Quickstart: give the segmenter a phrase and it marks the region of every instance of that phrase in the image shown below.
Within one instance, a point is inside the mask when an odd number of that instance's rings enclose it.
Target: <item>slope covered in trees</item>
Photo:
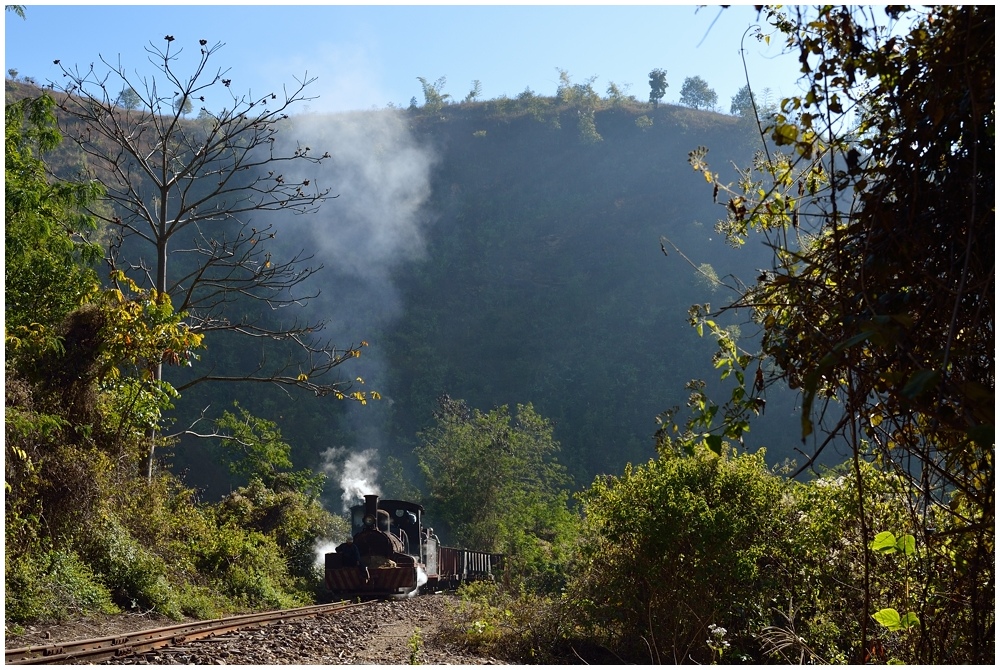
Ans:
[[[342,249],[349,262],[331,255],[313,286],[322,294],[315,303],[323,317],[355,323],[352,338],[370,343],[356,370],[383,399],[350,410],[347,420],[305,403],[269,407],[291,420],[289,438],[314,458],[334,444],[360,450],[372,447],[408,462],[418,431],[431,424],[438,397],[445,393],[481,408],[529,403],[554,422],[562,458],[579,484],[653,455],[657,415],[687,401],[686,382],[704,376],[702,364],[714,347],[688,326],[688,308],[695,303],[718,303],[728,291],[713,276],[733,286],[732,272],[747,282],[767,256],[765,247],[751,244],[749,252],[734,251],[714,232],[712,202],[691,196],[703,180],[685,164],[690,147],[706,142],[720,146],[720,160],[749,161],[751,141],[745,124],[731,117],[664,105],[655,110],[638,103],[616,105],[601,98],[593,115],[594,126],[580,124],[583,101],[525,94],[517,99],[409,110],[401,114],[411,141],[434,157],[416,233],[399,232],[415,249],[391,262],[368,252],[375,232]],[[748,446],[770,445],[774,462],[796,456],[789,434],[791,399],[774,392],[772,410],[747,438]],[[329,236],[352,226],[348,188],[328,206]],[[300,119],[300,128],[324,127],[309,142],[338,145],[332,127],[347,127],[348,121],[335,117]],[[371,129],[402,113],[382,110],[356,122]],[[289,251],[312,244],[305,234],[284,242]],[[370,258],[363,271],[382,278],[378,283],[343,266],[360,264]],[[685,260],[660,239],[664,236],[684,251]],[[207,406],[209,399],[199,394],[196,404]]]
[[[90,212],[100,209],[103,187],[90,181],[78,186],[49,177],[43,158],[61,143],[51,95],[9,100],[5,112],[6,329],[5,334],[5,614],[9,623],[63,617],[75,612],[115,612],[123,608],[154,610],[167,615],[213,616],[220,611],[303,602],[315,585],[311,562],[314,542],[344,527],[317,503],[321,479],[292,471],[280,434],[259,423],[234,435],[247,448],[264,442],[269,451],[261,467],[245,467],[251,483],[218,504],[199,505],[194,491],[171,473],[147,468],[150,430],[157,429],[177,392],[151,372],[161,365],[180,365],[194,358],[203,341],[173,310],[168,295],[141,288],[121,273],[113,273],[114,287],[101,287],[95,267],[101,246],[88,237],[98,229]],[[231,462],[255,461],[237,454]]]
[[[443,149],[430,207],[441,214],[429,229],[427,258],[397,273],[403,290],[404,315],[387,335],[398,441],[427,420],[436,394],[447,393],[481,407],[531,402],[556,424],[556,435],[565,448],[563,458],[581,481],[652,455],[656,416],[668,407],[685,403],[684,383],[702,375],[696,359],[709,356],[712,348],[687,325],[687,309],[692,303],[713,302],[724,293],[678,256],[664,257],[660,236],[667,236],[698,264],[708,263],[720,274],[750,275],[761,254],[734,255],[713,231],[711,203],[689,197],[700,180],[679,165],[692,143],[703,139],[735,149],[729,160],[749,157],[742,129],[729,118],[662,106],[657,110],[605,109],[594,114],[600,142],[589,142],[574,124],[578,112],[572,108],[538,120],[527,114],[497,118],[486,108],[456,112],[445,120],[419,118],[417,128]],[[647,112],[654,124],[643,130],[635,122]]]
[[[117,271],[100,287],[94,268],[95,218],[115,223],[97,188],[74,187],[47,176],[40,157],[58,142],[50,112],[58,101],[33,94],[7,109],[7,284],[17,299],[6,317],[7,610],[16,621],[78,609],[153,607],[177,615],[224,606],[226,597],[247,608],[301,600],[315,584],[312,543],[344,531],[321,506],[322,471],[357,479],[353,487],[377,487],[372,461],[382,469],[382,484],[433,509],[452,536],[510,552],[509,588],[484,588],[471,604],[470,643],[510,653],[513,660],[575,652],[581,640],[611,648],[621,659],[663,661],[992,662],[994,651],[994,9],[981,7],[765,9],[771,36],[785,39],[808,75],[803,95],[784,100],[759,120],[770,142],[751,157],[747,117],[759,111],[753,89],[732,104],[743,118],[604,97],[565,73],[553,98],[526,91],[515,99],[449,104],[443,80],[422,79],[426,104],[354,115],[300,115],[275,126],[335,148],[334,170],[241,176],[251,192],[265,181],[339,184],[341,209],[305,221],[273,220],[284,239],[242,235],[247,220],[218,231],[255,248],[256,269],[298,258],[303,247],[330,265],[328,275],[307,272],[302,288],[323,289],[304,316],[338,323],[337,337],[364,340],[374,355],[347,361],[358,377],[342,381],[379,387],[346,411],[343,403],[159,377],[163,364],[198,363],[187,375],[222,377],[286,355],[281,346],[236,347],[225,333],[203,339],[166,295]],[[169,413],[187,426],[172,471],[161,466],[142,472]],[[221,478],[185,422],[211,409]],[[225,489],[221,502],[199,500],[191,483]],[[252,323],[281,326],[284,310],[254,312]],[[236,324],[257,296],[225,304]],[[772,467],[804,443],[798,469]],[[845,460],[814,479],[819,458]],[[891,32],[873,12],[909,22]],[[337,485],[326,487],[326,506],[335,506]],[[717,166],[738,166],[732,183]]]

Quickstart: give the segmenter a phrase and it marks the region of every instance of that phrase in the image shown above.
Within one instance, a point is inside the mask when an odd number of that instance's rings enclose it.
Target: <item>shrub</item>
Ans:
[[[779,627],[808,646],[810,660],[832,662],[864,659],[883,662],[892,659],[911,661],[920,656],[919,645],[928,643],[931,633],[942,647],[940,662],[968,662],[968,644],[961,634],[964,617],[974,616],[959,599],[949,596],[963,590],[954,583],[955,563],[964,559],[952,543],[957,537],[945,531],[948,515],[935,508],[928,510],[928,523],[940,525],[936,547],[914,542],[906,552],[874,548],[874,540],[880,533],[923,538],[920,506],[905,492],[906,480],[901,474],[883,471],[874,464],[862,461],[858,464],[864,496],[865,525],[860,522],[857,474],[842,466],[812,481],[792,485],[787,542],[780,550],[782,561],[774,564],[780,578],[780,590],[774,598],[783,611]],[[871,615],[885,608],[893,608],[904,614],[914,611],[920,621],[919,630],[894,631],[877,623]],[[866,625],[873,648],[860,649],[861,626]],[[865,597],[865,553],[869,554],[868,601]],[[799,659],[798,648],[791,660]]]
[[[141,544],[114,517],[108,517],[93,538],[87,552],[96,571],[118,605],[126,609],[141,610],[153,610],[173,618],[179,618],[181,613],[179,602],[167,578],[167,567],[163,559]]]
[[[237,608],[277,608],[294,606],[302,603],[289,593],[293,584],[275,541],[258,532],[250,531],[230,525],[219,526],[215,536],[208,546],[200,545],[198,567],[200,572],[207,576],[214,587],[232,599],[233,606]]]
[[[545,664],[558,662],[563,658],[572,657],[569,647],[576,633],[576,627],[569,615],[568,602],[561,596],[543,596],[523,591],[512,593],[491,582],[465,584],[458,592],[461,601],[454,613],[451,629],[446,635],[485,654],[515,663]]]
[[[231,603],[227,602],[218,592],[208,587],[184,583],[177,588],[182,615],[202,620],[218,618],[231,609]]]
[[[222,500],[217,506],[217,518],[220,525],[245,528],[260,533],[272,541],[287,569],[296,591],[312,591],[321,579],[315,565],[315,547],[323,539],[346,536],[350,532],[346,520],[332,515],[323,508],[315,497],[295,486],[283,487],[281,481],[276,482],[277,490],[266,487],[259,479],[254,479],[245,487],[239,489]]]
[[[63,550],[51,550],[40,554],[23,556],[17,560],[7,562],[5,573],[5,615],[9,620],[18,622],[35,621],[62,621],[72,615],[84,615],[96,613],[114,613],[119,611],[112,601],[110,592],[87,565],[83,563],[75,552]]]
[[[690,457],[662,457],[639,467],[627,467],[623,476],[599,479],[582,496],[589,542],[583,548],[582,564],[569,590],[582,620],[597,638],[630,660],[653,662],[710,661],[719,659],[705,641],[710,639],[709,625],[725,628],[733,645],[729,654],[737,655],[758,648],[752,637],[768,619],[771,571],[766,569],[780,543],[784,482],[767,470],[763,454],[718,456],[703,448]]]

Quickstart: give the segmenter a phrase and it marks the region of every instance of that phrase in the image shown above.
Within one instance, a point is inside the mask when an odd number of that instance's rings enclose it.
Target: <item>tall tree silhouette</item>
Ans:
[[[141,285],[169,295],[177,312],[183,312],[195,332],[229,331],[252,339],[288,343],[301,354],[271,362],[262,356],[254,371],[231,374],[210,370],[181,384],[179,390],[204,381],[251,381],[305,389],[319,396],[365,400],[362,393],[350,391],[352,384],[331,374],[336,366],[361,354],[358,346],[339,347],[316,339],[323,322],[277,325],[248,313],[247,302],[275,309],[294,305],[315,296],[298,294],[298,287],[320,268],[302,266],[311,259],[302,252],[280,261],[265,244],[277,234],[273,223],[250,224],[250,216],[271,212],[312,214],[332,195],[314,179],[290,176],[329,157],[302,146],[282,154],[276,141],[294,104],[309,100],[304,91],[313,80],[306,76],[281,93],[252,97],[235,93],[227,69],[209,70],[209,62],[223,45],[200,40],[198,61],[186,79],[175,70],[181,52],[174,37],[167,34],[163,48],[150,44],[146,49],[156,73],[151,77],[130,76],[124,65],[101,59],[108,72],[60,66],[66,81],[61,87],[60,107],[70,120],[66,133],[81,147],[91,171],[85,177],[104,182],[110,207],[98,212],[113,232],[107,259],[112,268],[123,270]],[[190,104],[205,104],[206,97],[225,100],[223,109],[215,114],[202,106],[197,122],[182,119]],[[134,108],[119,105],[120,90],[134,90],[139,101]],[[146,263],[143,249],[153,252],[151,264]]]

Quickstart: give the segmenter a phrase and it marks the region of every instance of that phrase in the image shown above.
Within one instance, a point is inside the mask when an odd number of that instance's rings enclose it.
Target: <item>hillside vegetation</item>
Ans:
[[[398,215],[379,202],[370,204],[385,218],[358,222],[349,188],[323,209],[322,235],[296,221],[275,244],[289,254],[308,247],[325,266],[308,284],[319,295],[302,311],[327,321],[344,339],[369,343],[354,369],[383,400],[346,410],[329,404],[299,403],[232,388],[242,404],[265,417],[284,416],[285,433],[301,458],[318,469],[329,462],[321,455],[331,447],[378,451],[373,468],[392,456],[405,462],[414,475],[412,453],[418,432],[431,424],[439,396],[450,395],[485,410],[529,402],[554,423],[564,462],[579,484],[655,455],[656,416],[687,401],[686,382],[701,377],[715,347],[690,328],[688,310],[693,303],[721,303],[735,295],[722,285],[751,281],[770,253],[760,242],[740,251],[731,248],[713,229],[717,211],[710,198],[695,196],[704,180],[687,165],[687,152],[702,143],[720,147],[718,159],[736,164],[751,160],[753,139],[746,119],[667,105],[616,104],[603,99],[593,115],[595,138],[581,130],[579,105],[556,97],[524,96],[518,99],[340,115],[294,117],[290,133],[315,145],[359,151],[346,137],[374,153],[380,140],[386,157],[418,147],[434,164],[418,177],[427,179],[423,204],[410,225],[392,223]],[[747,447],[768,446],[772,463],[797,457],[792,395],[774,388],[771,408],[746,438]],[[210,404],[215,391],[192,389],[178,404],[193,412]],[[194,472],[202,444],[180,447],[180,463]],[[333,167],[323,174],[336,183],[353,184],[357,179],[350,169]],[[408,248],[372,249],[394,234]],[[687,255],[664,255],[664,235]],[[208,348],[206,362],[237,355]],[[400,132],[383,141],[383,126],[399,124]],[[749,321],[745,312],[727,319],[734,326]],[[395,175],[385,174],[387,192],[396,189]],[[376,199],[379,183],[366,183]]]
[[[804,93],[775,104],[758,104],[749,86],[727,115],[712,111],[714,94],[701,79],[685,81],[682,106],[660,104],[665,71],[652,70],[650,103],[561,76],[556,94],[451,103],[443,83],[422,78],[424,104],[347,114],[295,113],[303,88],[195,113],[195,102],[232,83],[204,69],[172,98],[130,87],[124,67],[105,78],[71,73],[61,92],[8,79],[5,121],[5,613],[7,626],[123,609],[209,617],[228,611],[293,605],[323,596],[317,557],[347,534],[345,507],[369,491],[420,501],[446,542],[508,555],[502,580],[463,591],[464,642],[515,662],[616,659],[628,662],[992,663],[994,656],[994,11],[973,6],[880,10],[910,26],[894,36],[864,8],[763,9],[768,35],[802,54]],[[150,48],[171,76],[173,36]],[[203,39],[202,64],[219,56]]]

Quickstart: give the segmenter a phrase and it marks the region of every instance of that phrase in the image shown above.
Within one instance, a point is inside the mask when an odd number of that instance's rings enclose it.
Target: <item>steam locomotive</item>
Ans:
[[[406,596],[452,589],[466,582],[495,579],[503,568],[503,555],[443,546],[432,529],[424,525],[424,508],[416,503],[399,500],[380,500],[378,495],[366,495],[364,503],[351,507],[352,537],[333,552],[325,554],[325,581],[334,598],[382,598]]]

